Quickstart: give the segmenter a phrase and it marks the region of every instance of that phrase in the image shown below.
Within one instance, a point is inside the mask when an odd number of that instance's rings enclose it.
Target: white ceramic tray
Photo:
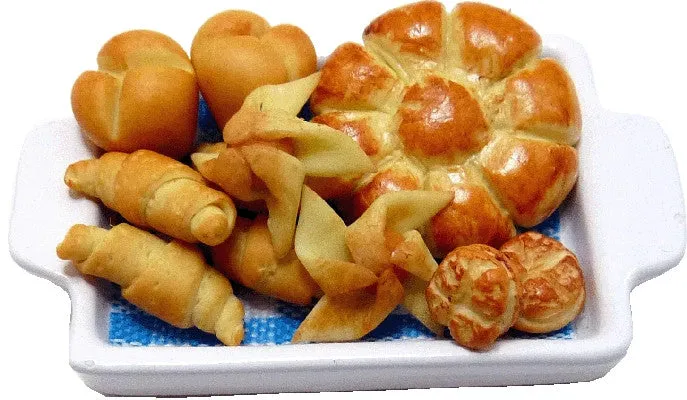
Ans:
[[[581,316],[574,322],[575,338],[568,340],[501,339],[489,352],[471,352],[447,340],[404,340],[400,341],[227,347],[114,346],[108,343],[108,317],[110,306],[107,289],[96,280],[84,280],[69,263],[57,259],[55,249],[72,223],[104,224],[101,208],[92,201],[71,195],[61,179],[66,166],[76,160],[93,157],[93,150],[83,140],[74,120],[59,121],[39,127],[28,135],[20,158],[13,214],[10,225],[10,250],[15,261],[27,270],[53,282],[68,291],[73,305],[70,326],[70,363],[88,386],[101,393],[124,395],[191,395],[441,387],[537,384],[593,380],[606,374],[626,354],[632,335],[629,295],[632,288],[678,264],[685,250],[685,219],[683,199],[673,152],[659,125],[649,118],[608,112],[599,106],[586,54],[580,46],[562,37],[544,37],[545,55],[557,58],[567,67],[578,89],[583,115],[583,134],[579,144],[580,172],[577,186],[562,207],[560,239],[578,255],[587,279],[588,302]]]

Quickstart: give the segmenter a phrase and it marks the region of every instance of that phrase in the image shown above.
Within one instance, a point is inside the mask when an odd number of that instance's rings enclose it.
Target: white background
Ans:
[[[274,2],[224,2],[133,2],[13,1],[0,4],[0,131],[2,157],[0,203],[0,232],[6,232],[12,204],[14,177],[21,146],[27,132],[40,122],[71,117],[69,98],[72,83],[82,70],[96,68],[95,57],[101,45],[114,34],[133,28],[155,29],[171,35],[188,50],[195,31],[210,15],[228,8],[246,8],[262,14],[273,24],[285,22],[297,24],[310,34],[320,55],[327,55],[340,42],[359,39],[363,28],[373,17],[402,1]],[[589,54],[601,103],[610,110],[651,115],[661,123],[673,146],[681,173],[684,188],[687,175],[686,105],[685,53],[686,23],[677,2],[658,0],[647,2],[574,1],[566,2],[505,0],[492,2],[519,14],[541,33],[563,34],[581,43]],[[515,399],[544,396],[565,399],[605,396],[620,398],[635,395],[658,397],[672,393],[684,393],[687,328],[686,320],[687,262],[683,261],[678,267],[635,289],[631,296],[635,336],[626,357],[608,374],[595,382],[531,387],[438,389],[376,392],[364,394],[377,399],[415,399],[421,396],[442,396],[446,398]],[[20,269],[9,256],[5,238],[0,243],[0,307],[2,318],[0,329],[0,353],[2,398],[14,393],[18,397],[90,399],[101,396],[86,387],[68,365],[69,298],[61,289]],[[360,393],[266,395],[247,397],[265,399],[332,399],[357,398]]]

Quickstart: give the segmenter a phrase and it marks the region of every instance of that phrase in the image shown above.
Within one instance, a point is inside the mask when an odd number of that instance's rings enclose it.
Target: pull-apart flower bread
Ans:
[[[581,128],[580,110],[573,82],[557,60],[540,57],[541,37],[525,22],[505,11],[484,4],[460,3],[449,14],[439,2],[425,1],[397,8],[378,17],[363,31],[364,46],[347,42],[336,49],[323,66],[321,79],[311,98],[311,106],[316,115],[314,121],[334,127],[355,140],[374,162],[376,170],[357,181],[354,195],[342,202],[342,208],[351,220],[363,213],[378,196],[390,191],[423,189],[455,192],[453,201],[423,228],[428,245],[435,256],[443,256],[458,246],[477,242],[498,246],[516,234],[515,225],[530,227],[544,220],[559,206],[573,186],[577,176],[577,152],[572,146],[578,141]]]
[[[293,335],[292,342],[349,341],[359,339],[379,325],[399,304],[404,304],[408,310],[430,329],[439,334],[441,327],[431,320],[423,292],[437,265],[416,229],[425,223],[452,200],[451,192],[425,191],[406,191],[389,193],[379,197],[355,223],[347,227],[344,222],[324,200],[306,186],[304,190],[295,241],[295,249],[297,256],[324,294]]]
[[[263,202],[269,214],[267,221],[276,257],[281,258],[293,249],[293,240],[303,184],[313,182],[323,187],[340,185],[357,178],[370,171],[372,167],[370,160],[355,142],[329,126],[305,121],[296,117],[320,79],[317,73],[302,79],[279,85],[265,85],[250,93],[237,113],[228,121],[223,130],[224,142],[205,145],[191,156],[193,164],[204,177],[217,185],[230,195],[243,202]]]

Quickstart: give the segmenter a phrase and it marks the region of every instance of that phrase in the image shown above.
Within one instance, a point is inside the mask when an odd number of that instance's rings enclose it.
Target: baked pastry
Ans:
[[[200,89],[220,129],[241,106],[245,97],[256,88],[263,85],[283,83],[307,76],[315,72],[317,65],[316,53],[308,35],[296,26],[283,24],[272,27],[259,15],[247,11],[229,10],[220,13],[210,18],[200,27],[193,40],[191,51],[191,60],[198,77]]]
[[[372,166],[368,158],[352,139],[325,125],[308,122],[298,118],[297,113],[305,103],[319,79],[319,74],[313,74],[305,78],[279,85],[265,85],[251,92],[238,112],[228,121],[223,130],[224,142],[202,146],[191,157],[194,165],[205,178],[221,187],[225,192],[245,203],[264,201],[269,214],[267,225],[271,234],[276,257],[281,258],[293,249],[293,239],[303,184],[315,179],[322,183],[341,178],[352,180],[371,170]]]
[[[243,321],[244,313],[242,302],[233,294],[231,285],[227,279],[205,263],[202,253],[195,246],[179,241],[166,242],[152,234],[123,223],[108,229],[77,224],[72,227],[57,248],[57,256],[64,260],[71,260],[80,273],[106,279],[121,286],[123,297],[143,310],[177,327],[184,328],[197,327],[202,330],[214,334],[226,345],[239,345],[244,335]]]
[[[266,295],[291,303],[303,305],[310,305],[313,298],[321,292],[317,285],[310,276],[297,257],[293,248],[283,257],[277,259],[267,224],[267,219],[265,215],[260,215],[254,220],[239,217],[232,233],[227,241],[211,248],[213,266],[235,281],[259,293]]]
[[[200,242],[210,245],[216,245],[226,240],[233,228],[236,217],[236,209],[231,199],[224,193],[208,187],[200,174],[184,164],[166,156],[147,150],[139,150],[129,154],[118,152],[107,152],[97,159],[84,160],[71,164],[66,170],[64,181],[70,188],[86,195],[100,199],[105,206],[119,213],[129,222],[143,228],[149,227],[173,237],[191,243]]]
[[[122,33],[109,40],[97,54],[98,71],[86,71],[79,76],[72,87],[71,102],[74,115],[85,136],[97,146],[107,151],[132,152],[139,149],[149,149],[178,159],[190,153],[196,134],[199,96],[195,73],[188,56],[181,46],[171,38],[158,32],[143,30],[135,30]]]
[[[516,321],[514,327],[519,330],[532,333],[545,333],[561,329],[576,318],[582,310],[585,302],[585,286],[583,273],[575,255],[558,241],[536,232],[526,232],[511,239],[501,247],[501,251],[519,261],[523,268],[523,272],[520,277],[524,289],[520,298],[521,311],[519,317]]]
[[[483,350],[488,348],[515,323],[519,314],[519,298],[521,287],[516,274],[520,267],[518,261],[487,245],[475,244],[456,248],[440,263],[426,290],[426,298],[432,318],[441,325],[448,326],[452,337],[459,344],[470,349]]]
[[[324,294],[295,332],[292,342],[347,341],[359,339],[376,327],[402,302],[414,316],[436,332],[438,325],[430,319],[426,301],[421,296],[426,286],[426,281],[436,267],[436,263],[429,252],[416,229],[449,203],[452,197],[451,192],[423,191],[410,191],[389,193],[379,197],[367,211],[353,225],[346,227],[343,221],[327,203],[306,185],[303,192],[295,242],[296,254]]]
[[[576,181],[578,164],[575,147],[581,131],[581,116],[574,85],[564,68],[555,59],[539,58],[541,39],[535,30],[517,17],[501,9],[479,3],[460,3],[448,14],[439,2],[425,1],[407,5],[387,12],[370,23],[363,35],[364,46],[353,43],[342,44],[328,58],[321,70],[321,79],[311,98],[311,107],[316,115],[313,121],[330,125],[356,140],[375,163],[375,171],[358,180],[354,196],[341,200],[342,208],[353,221],[382,193],[399,190],[452,190],[455,194],[454,201],[431,220],[422,233],[435,256],[441,257],[456,247],[473,243],[484,243],[497,247],[516,234],[514,224],[529,227],[543,221],[560,205]]]

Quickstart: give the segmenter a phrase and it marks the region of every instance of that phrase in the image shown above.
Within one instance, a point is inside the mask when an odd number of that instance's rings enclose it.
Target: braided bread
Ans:
[[[190,152],[196,133],[199,97],[195,73],[188,56],[180,45],[167,36],[157,32],[144,30],[136,30],[122,33],[112,38],[103,46],[98,55],[98,71],[87,71],[80,75],[73,85],[71,96],[72,109],[76,119],[87,138],[99,147],[107,151],[132,152],[139,149],[149,149],[179,159]]]
[[[354,220],[380,195],[388,191],[424,189],[455,192],[453,202],[432,219],[422,232],[434,256],[441,257],[458,246],[481,242],[497,247],[516,234],[515,225],[530,227],[544,220],[560,205],[576,181],[578,164],[575,147],[581,131],[581,116],[574,85],[564,68],[555,60],[539,58],[541,39],[531,26],[505,11],[483,4],[461,3],[449,14],[439,2],[425,1],[394,9],[375,19],[364,31],[364,46],[348,42],[338,47],[323,65],[321,79],[311,98],[311,106],[316,115],[314,121],[332,126],[356,140],[375,163],[375,171],[358,180],[354,195],[342,200],[340,209]]]

